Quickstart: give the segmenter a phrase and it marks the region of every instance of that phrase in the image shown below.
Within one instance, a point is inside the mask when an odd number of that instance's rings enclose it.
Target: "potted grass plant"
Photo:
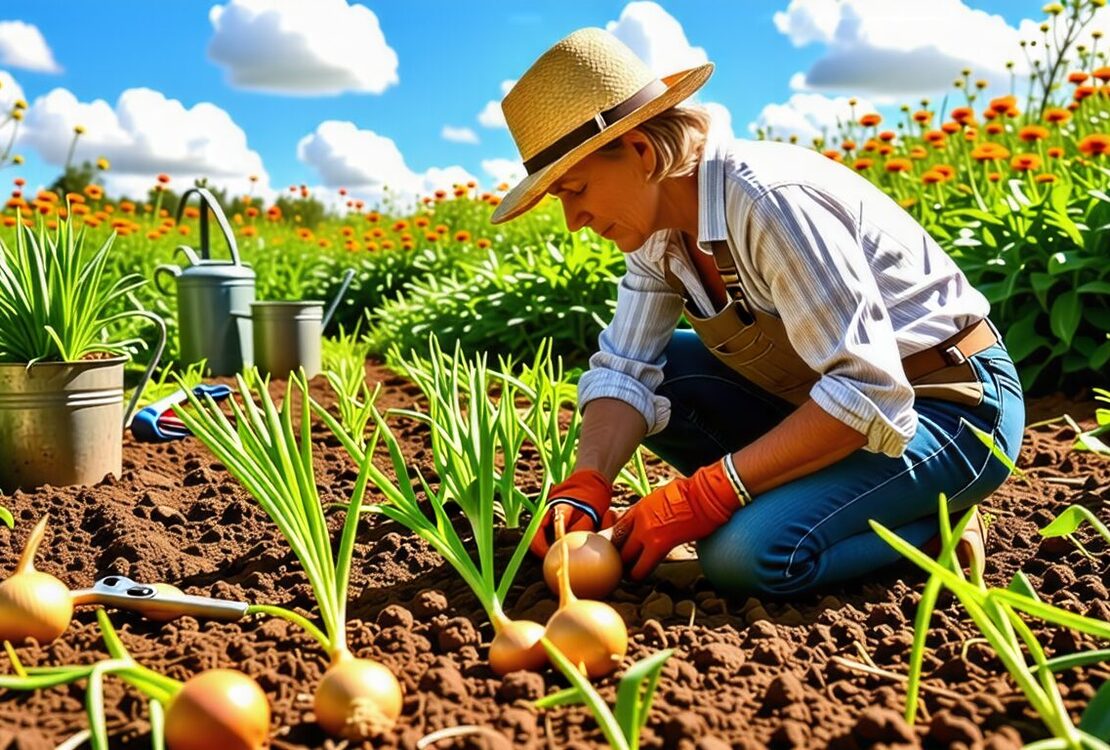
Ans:
[[[140,393],[160,355],[165,339],[165,325],[159,317],[138,307],[129,294],[146,282],[134,273],[113,278],[109,261],[114,235],[92,250],[83,232],[66,219],[54,230],[17,225],[14,246],[0,240],[0,457],[0,492],[49,484],[58,485],[89,484],[121,471],[124,382],[124,368],[134,347],[143,342],[131,334],[135,320],[145,318],[160,327],[161,341],[135,393]]]

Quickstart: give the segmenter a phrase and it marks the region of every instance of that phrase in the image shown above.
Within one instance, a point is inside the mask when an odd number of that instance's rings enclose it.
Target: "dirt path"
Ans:
[[[725,748],[907,745],[1015,748],[1045,732],[985,644],[977,642],[951,602],[944,599],[930,635],[923,717],[913,729],[901,720],[902,685],[851,669],[842,660],[870,659],[882,668],[904,673],[922,577],[915,569],[900,565],[867,582],[786,601],[721,601],[704,580],[624,585],[611,600],[629,625],[631,641],[626,664],[666,646],[679,649],[665,669],[643,746],[707,750]],[[49,488],[3,498],[18,520],[15,532],[0,527],[0,571],[9,572],[34,521],[47,511],[53,520],[38,565],[76,589],[112,572],[143,581],[171,581],[190,593],[307,608],[311,601],[306,579],[274,527],[235,480],[194,440],[155,446],[125,442],[123,476],[91,488]],[[494,676],[483,660],[492,633],[477,602],[454,572],[423,544],[383,517],[367,517],[356,549],[349,612],[352,650],[380,659],[396,672],[406,691],[405,713],[395,733],[372,746],[412,748],[425,733],[460,724],[481,724],[497,733],[441,742],[436,748],[604,748],[602,736],[584,709],[533,710],[530,701],[564,685],[557,673]],[[1057,424],[1027,430],[1019,463],[1031,476],[1028,484],[1012,479],[984,505],[994,517],[987,578],[999,586],[1022,568],[1045,599],[1076,612],[1109,619],[1106,545],[1086,531],[1079,536],[1101,560],[1088,560],[1066,541],[1041,541],[1036,531],[1070,503],[1083,503],[1105,517],[1110,494],[1110,461],[1070,451],[1071,431]],[[141,663],[180,679],[211,666],[236,666],[256,678],[272,699],[275,748],[336,748],[311,721],[311,690],[325,663],[314,641],[280,620],[204,624],[190,618],[160,626],[123,613],[112,615],[126,643]],[[83,685],[28,694],[0,693],[0,748],[51,748],[84,727]],[[27,665],[83,663],[105,656],[91,609],[85,608],[64,637],[46,647],[18,651]],[[149,747],[144,703],[111,679],[105,689],[114,748]],[[357,475],[340,447],[317,432],[317,476],[325,501],[345,501]],[[528,560],[511,595],[511,614],[541,621],[555,608],[536,561]],[[1100,666],[1063,673],[1064,703],[1076,717],[1110,670]],[[1029,404],[1031,422],[1069,412],[1089,425],[1094,406],[1055,397]],[[385,380],[380,405],[411,405],[417,390],[373,364],[369,377]],[[1051,655],[1094,646],[1086,636],[1040,633]],[[427,470],[431,460],[417,427],[404,428],[404,448],[415,464]],[[602,694],[612,701],[614,679],[602,682]],[[326,389],[317,381],[313,392],[327,402]]]

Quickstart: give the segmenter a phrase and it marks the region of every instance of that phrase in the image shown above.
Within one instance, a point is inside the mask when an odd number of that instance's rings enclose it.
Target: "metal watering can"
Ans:
[[[191,195],[197,193],[200,204],[200,258],[189,246],[181,245],[175,249],[186,256],[189,265],[183,269],[174,265],[159,265],[154,272],[154,285],[164,294],[171,293],[160,283],[164,275],[174,276],[176,283],[180,355],[183,364],[207,360],[207,367],[213,375],[233,375],[253,361],[251,321],[233,315],[231,311],[249,309],[255,298],[255,274],[249,265],[241,262],[233,232],[218,202],[206,187],[193,187],[182,195],[177,211],[178,222]],[[211,260],[209,250],[209,208],[214,215],[229,248],[231,260]]]

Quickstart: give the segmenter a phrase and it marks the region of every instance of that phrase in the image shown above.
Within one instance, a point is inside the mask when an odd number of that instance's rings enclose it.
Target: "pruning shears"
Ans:
[[[138,442],[165,442],[186,437],[191,434],[189,430],[174,412],[174,407],[187,400],[187,391],[180,389],[170,395],[144,407],[136,413],[131,424],[132,435]],[[215,385],[199,384],[192,389],[196,398],[202,398],[206,395],[217,401],[227,398],[232,392],[231,386],[223,385]]]
[[[89,588],[71,591],[72,602],[76,605],[104,605],[137,612],[148,619],[159,621],[167,621],[186,615],[202,618],[229,621],[239,620],[246,615],[249,607],[248,603],[185,594],[174,586],[163,583],[149,584],[139,583],[120,575],[112,575],[99,579]]]

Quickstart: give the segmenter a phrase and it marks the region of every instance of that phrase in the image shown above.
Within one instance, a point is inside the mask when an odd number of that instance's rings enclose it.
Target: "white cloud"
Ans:
[[[478,137],[474,130],[468,127],[457,127],[449,125],[444,125],[441,131],[441,137],[448,141],[459,143],[476,144],[480,142]]]
[[[244,192],[250,188],[249,175],[260,177],[254,192],[269,191],[268,180],[260,155],[248,147],[246,135],[224,110],[212,104],[201,102],[188,109],[179,101],[147,88],[128,89],[122,93],[114,107],[103,100],[82,103],[67,89],[57,88],[35,100],[28,109],[19,143],[32,146],[46,163],[59,167],[64,166],[77,124],[86,128],[77,143],[73,162],[94,161],[102,155],[111,161],[111,169],[104,175],[110,192],[125,192],[133,196],[145,194],[159,173],[168,173],[173,180],[172,187],[177,190],[190,185],[195,178],[208,177],[211,184],[237,192]]]
[[[61,68],[54,59],[53,54],[37,26],[19,21],[0,21],[0,65],[4,65],[47,73],[60,73]]]
[[[353,122],[329,120],[319,124],[314,132],[302,138],[297,145],[298,158],[318,173],[325,187],[331,188],[346,187],[352,196],[374,204],[390,198],[402,203],[408,203],[437,189],[450,189],[456,184],[477,179],[461,167],[431,168],[422,173],[411,171],[394,140],[369,130],[359,129]]]
[[[709,111],[711,118],[710,133],[716,138],[720,140],[734,140],[736,137],[733,129],[731,112],[725,105],[715,102],[707,102],[702,105]]]
[[[501,106],[501,99],[489,101],[479,114],[477,119],[482,126],[489,128],[505,128],[507,127]],[[501,85],[502,97],[508,93],[516,82],[516,79],[503,81]]]
[[[791,135],[797,135],[800,144],[810,145],[813,138],[835,134],[839,123],[852,119],[853,110],[847,97],[830,98],[820,94],[810,93],[796,93],[784,104],[770,104],[764,107],[755,121],[749,125],[749,132],[754,134],[760,129],[764,130],[768,137],[788,140]],[[874,103],[858,97],[854,112],[857,118],[863,114],[875,111]]]
[[[639,0],[626,4],[618,20],[608,22],[605,28],[629,47],[657,76],[664,76],[704,64],[708,60],[705,49],[690,45],[681,24],[657,3],[646,0]]]
[[[828,49],[804,74],[794,74],[790,87],[797,91],[822,91],[872,95],[888,101],[892,98],[932,93],[949,88],[962,69],[970,67],[974,78],[988,80],[994,85],[1009,88],[1009,74],[1004,63],[1013,59],[1018,76],[1026,70],[1019,46],[1021,34],[1000,16],[970,8],[961,0],[937,0],[927,3],[898,0],[792,0],[786,10],[774,14],[774,25],[798,47],[819,43]]]
[[[377,93],[398,82],[396,52],[388,45],[375,14],[363,5],[350,5],[344,0],[231,0],[225,5],[214,5],[208,15],[215,31],[208,47],[209,58],[227,68],[232,84],[243,88],[297,95],[339,94],[346,91]]]
[[[0,114],[9,113],[16,100],[24,99],[24,92],[16,80],[6,71],[0,69]]]
[[[508,183],[510,186],[515,184],[525,176],[525,171],[522,162],[518,159],[493,158],[481,160],[482,170],[491,177],[494,184]]]

